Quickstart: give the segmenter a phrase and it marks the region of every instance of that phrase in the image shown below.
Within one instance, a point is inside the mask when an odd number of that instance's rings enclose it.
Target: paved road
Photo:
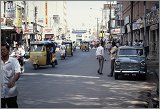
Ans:
[[[120,107],[124,108],[131,107],[142,107],[140,106],[146,103],[140,100],[140,95],[143,90],[149,90],[155,87],[155,83],[152,81],[154,77],[151,73],[148,79],[145,81],[138,80],[137,78],[123,78],[119,80],[115,80],[111,77],[107,77],[110,71],[110,63],[108,54],[106,52],[106,60],[104,66],[103,75],[97,75],[97,68],[98,62],[95,57],[95,50],[93,49],[88,52],[83,52],[79,50],[75,51],[73,57],[67,57],[66,60],[60,60],[59,56],[57,56],[59,65],[54,68],[50,66],[45,66],[38,70],[34,70],[32,66],[29,62],[26,62],[25,67],[25,73],[23,74],[18,82],[18,87],[19,91],[18,102],[20,108],[91,108],[114,107]]]

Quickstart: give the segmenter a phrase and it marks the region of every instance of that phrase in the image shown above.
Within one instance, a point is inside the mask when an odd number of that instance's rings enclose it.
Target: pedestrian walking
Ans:
[[[112,77],[113,76],[114,70],[114,66],[115,60],[117,56],[117,53],[118,47],[117,47],[115,42],[113,40],[111,50],[110,49],[111,60],[111,71],[109,75],[107,76]]]
[[[17,99],[18,91],[16,87],[16,81],[19,79],[21,70],[20,69],[20,65],[17,59],[12,57],[9,57],[9,53],[10,47],[8,44],[1,44],[1,78],[2,76],[1,83],[1,108],[6,108],[6,106],[9,108],[18,108]]]
[[[101,44],[100,42],[99,45],[99,46],[96,51],[96,57],[98,60],[99,64],[99,68],[97,72],[100,74],[104,74],[102,73],[104,61],[104,49]]]

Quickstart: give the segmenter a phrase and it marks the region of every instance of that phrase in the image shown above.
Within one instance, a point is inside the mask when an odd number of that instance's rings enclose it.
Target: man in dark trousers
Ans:
[[[111,50],[110,49],[111,60],[111,71],[109,75],[107,76],[112,77],[113,76],[114,70],[114,66],[115,60],[117,56],[117,53],[118,47],[117,47],[115,42],[113,40]]]
[[[21,70],[20,69],[20,65],[17,59],[12,57],[9,57],[9,53],[10,47],[8,44],[1,44],[1,78],[2,76],[1,83],[1,108],[6,108],[6,104],[8,108],[18,108],[17,99],[18,91],[16,87],[16,81],[19,79]]]

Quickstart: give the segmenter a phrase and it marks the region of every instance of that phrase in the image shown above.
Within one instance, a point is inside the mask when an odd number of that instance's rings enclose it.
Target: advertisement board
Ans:
[[[22,27],[22,9],[19,7],[17,7],[16,14],[16,27]]]
[[[14,1],[6,1],[5,4],[5,17],[8,18],[15,18],[16,16],[15,17],[16,12],[16,8],[15,3]]]

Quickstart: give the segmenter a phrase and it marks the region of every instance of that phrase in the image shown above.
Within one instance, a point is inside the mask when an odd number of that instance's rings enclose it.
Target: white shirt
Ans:
[[[63,54],[65,53],[66,47],[65,45],[61,45],[60,48],[60,53]]]
[[[101,46],[99,46],[96,51],[96,56],[100,55],[104,57],[104,48]]]
[[[15,73],[20,73],[20,65],[17,59],[12,57],[9,57],[8,61],[4,63],[1,59],[1,78],[2,76],[1,83],[1,98],[2,98],[6,97],[5,98],[17,96],[18,94],[17,88],[16,87],[16,83],[14,87],[10,88],[9,89],[7,83],[9,83],[9,82],[13,77],[14,79]]]
[[[142,47],[143,47],[144,43],[143,45],[143,42],[139,42],[139,46]]]
[[[111,60],[118,58],[117,57],[117,52],[118,48],[115,46],[113,47],[112,47],[110,51],[111,55]]]
[[[17,48],[19,49],[15,48],[12,53],[11,56],[17,55],[24,56],[25,54],[25,50],[22,48]]]

